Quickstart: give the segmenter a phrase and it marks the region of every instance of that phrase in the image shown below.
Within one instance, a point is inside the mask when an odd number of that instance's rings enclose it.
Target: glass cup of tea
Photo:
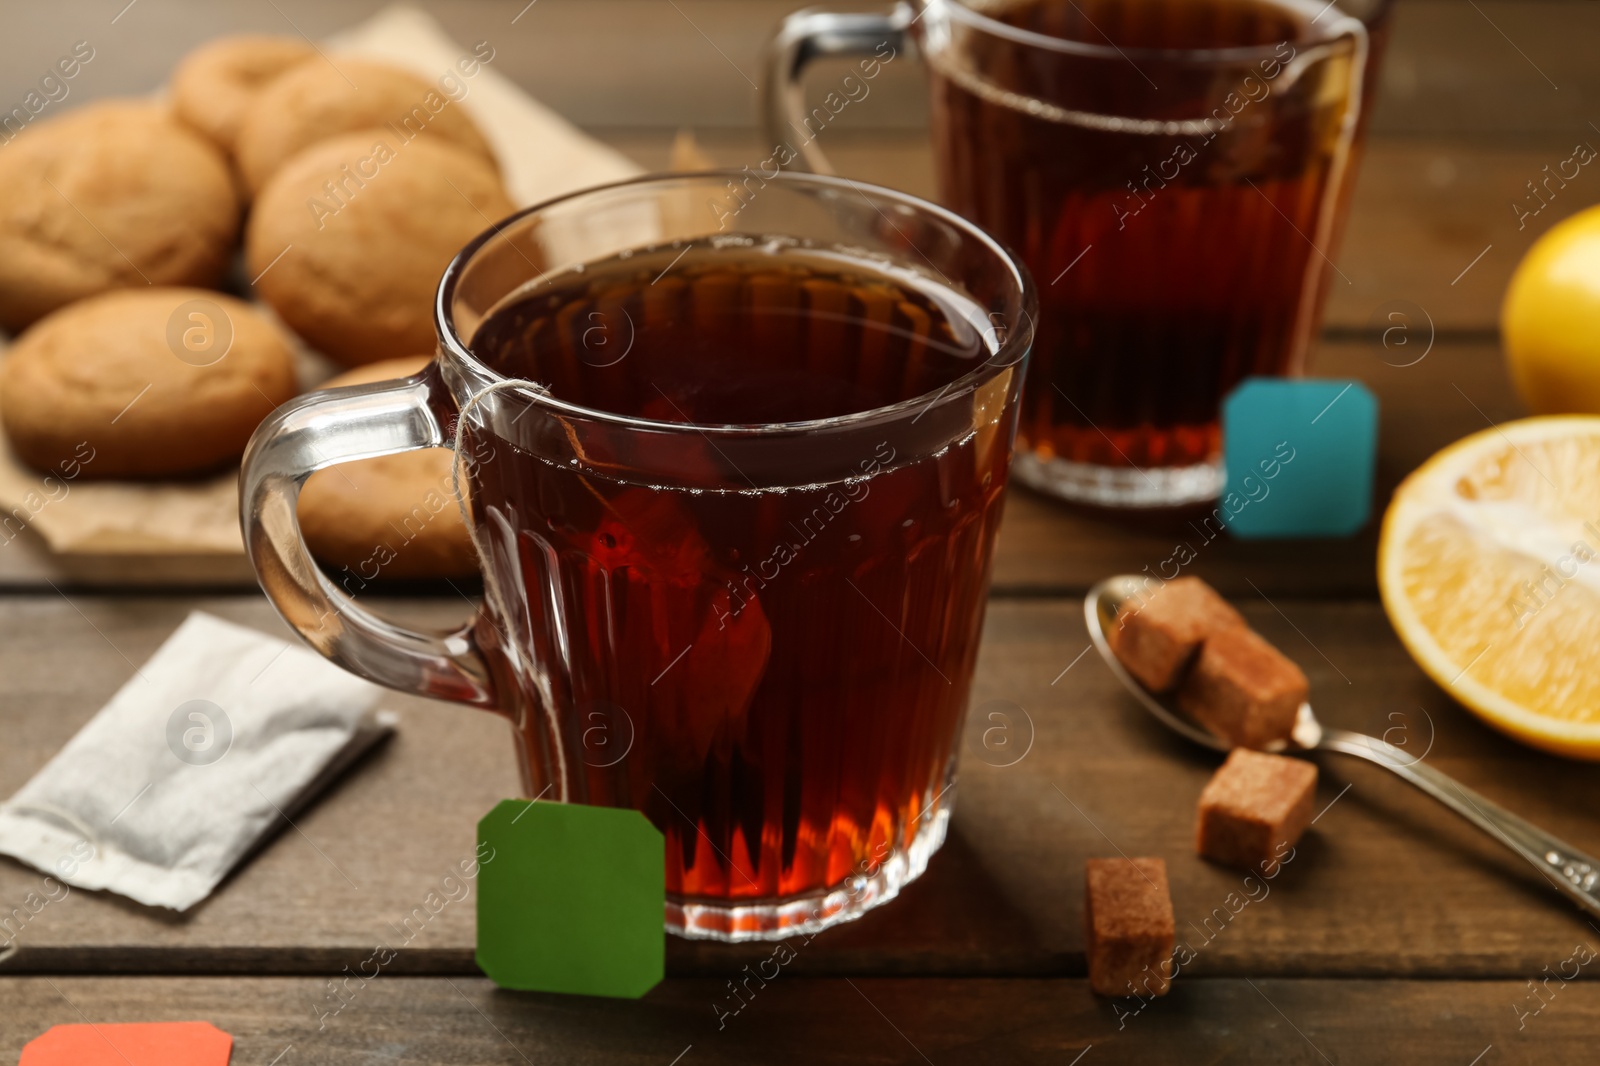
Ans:
[[[437,299],[438,360],[413,379],[311,394],[281,408],[257,431],[243,464],[241,509],[248,551],[268,597],[311,645],[352,672],[393,688],[497,711],[509,718],[527,797],[639,809],[666,835],[667,928],[685,935],[730,940],[779,938],[860,916],[919,875],[944,837],[1037,302],[1025,267],[969,220],[907,195],[826,176],[779,174],[775,170],[643,178],[573,194],[515,214],[471,243],[445,271]],[[414,632],[379,618],[341,593],[310,557],[295,519],[296,496],[309,473],[338,462],[438,446],[456,448],[460,491],[482,564],[486,603],[475,622],[451,633]]]
[[[818,56],[858,56],[878,65],[911,47],[930,70],[933,146],[942,201],[1016,249],[1038,280],[1042,313],[1023,402],[1015,474],[1035,489],[1087,505],[1117,509],[1176,507],[1217,498],[1224,483],[1219,422],[1221,401],[1245,376],[1299,374],[1317,330],[1353,168],[1371,47],[1386,35],[1388,0],[1353,0],[1369,23],[1326,0],[916,0],[885,15],[802,12],[788,18],[772,45],[766,96],[768,139],[790,147],[800,167],[831,173],[817,142],[832,109],[806,105],[800,74]]]

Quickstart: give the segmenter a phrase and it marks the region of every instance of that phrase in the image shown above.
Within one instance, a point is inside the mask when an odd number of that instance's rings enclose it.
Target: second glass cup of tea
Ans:
[[[687,935],[728,939],[779,938],[858,916],[919,874],[944,838],[1036,304],[1025,269],[988,235],[955,214],[903,194],[823,176],[714,174],[645,178],[573,194],[517,214],[475,240],[446,270],[438,297],[439,359],[422,375],[395,383],[320,392],[285,406],[259,428],[244,462],[241,493],[247,548],[266,593],[309,643],[348,670],[392,687],[496,710],[509,717],[526,796],[641,809],[666,837],[667,927]],[[405,450],[454,445],[482,567],[487,611],[476,625],[445,635],[409,631],[377,618],[340,593],[310,558],[294,517],[299,484],[321,466]]]
[[[1069,500],[1109,508],[1170,507],[1214,499],[1223,486],[1219,414],[1222,398],[1246,376],[1300,374],[1317,327],[1354,157],[1370,43],[1366,25],[1325,0],[917,0],[882,16],[803,12],[789,18],[773,44],[767,133],[813,170],[828,170],[816,138],[831,115],[804,105],[799,73],[818,54],[863,54],[880,64],[914,46],[931,69],[933,139],[942,200],[1016,249],[1038,280],[1042,316],[1024,397],[1015,474],[1028,485]],[[1380,34],[1388,4],[1366,3]]]

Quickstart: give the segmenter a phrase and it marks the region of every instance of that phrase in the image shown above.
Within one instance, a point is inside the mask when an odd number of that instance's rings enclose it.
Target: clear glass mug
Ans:
[[[817,56],[857,56],[872,64],[914,49],[929,66],[932,134],[941,200],[1017,250],[1041,285],[1041,321],[1023,401],[1015,475],[1031,487],[1085,505],[1112,508],[1160,508],[1214,500],[1223,485],[1219,415],[1222,398],[1245,376],[1300,374],[1320,321],[1375,66],[1368,54],[1386,39],[1389,0],[1080,0],[914,0],[881,15],[804,11],[788,17],[771,46],[765,97],[767,136],[806,170],[832,173],[817,141],[831,114],[805,105],[802,71]],[[1252,20],[1219,30],[1223,17]],[[1223,47],[1217,41],[1250,40],[1248,47]]]
[[[999,244],[959,216],[902,194],[823,176],[716,173],[644,178],[574,194],[513,215],[468,246],[445,271],[437,299],[438,359],[418,377],[309,395],[282,407],[258,429],[243,463],[241,510],[248,552],[269,599],[311,645],[350,671],[391,688],[494,710],[509,717],[527,796],[642,809],[667,837],[668,928],[686,935],[733,940],[777,938],[856,917],[918,875],[943,840],[1015,424],[1036,299],[1026,272]],[[624,416],[512,384],[473,352],[485,316],[581,264],[695,248],[691,263],[750,251],[733,231],[848,253],[954,300],[984,353],[936,393],[803,424],[702,424]],[[334,463],[454,443],[464,421],[457,463],[482,561],[486,603],[476,620],[453,633],[414,632],[381,619],[341,593],[310,557],[295,520],[296,497],[307,475]],[[632,322],[705,295],[670,264],[633,309],[605,324],[580,315],[574,339]],[[850,317],[812,307],[791,330],[829,359],[845,353],[829,340]],[[627,350],[595,348],[593,355],[629,368]],[[730,227],[729,193],[746,195]]]

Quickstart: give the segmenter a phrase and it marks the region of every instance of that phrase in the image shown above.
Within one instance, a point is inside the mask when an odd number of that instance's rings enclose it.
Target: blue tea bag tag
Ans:
[[[1226,485],[1217,509],[1233,536],[1243,539],[1339,537],[1353,535],[1367,523],[1371,510],[1377,438],[1377,400],[1359,381],[1249,378],[1230,394],[1222,407]]]

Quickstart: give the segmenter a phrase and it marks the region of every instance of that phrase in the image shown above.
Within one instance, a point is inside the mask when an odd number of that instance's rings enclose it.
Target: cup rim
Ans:
[[[1200,64],[1235,64],[1256,60],[1281,59],[1276,50],[1282,42],[1264,45],[1200,49],[1133,47],[1124,48],[1108,42],[1104,45],[1069,40],[1010,25],[970,7],[969,0],[918,0],[924,11],[938,9],[947,11],[952,18],[989,34],[1040,49],[1087,57],[1133,62],[1129,57],[1138,57],[1169,62],[1178,61]],[[1315,47],[1329,44],[1347,36],[1350,23],[1365,26],[1361,19],[1338,10],[1334,5],[1337,0],[1329,0],[1324,10],[1334,10],[1338,16],[1329,22],[1321,34],[1289,42],[1297,45]],[[1315,0],[1289,0],[1292,6],[1317,7]],[[1320,13],[1310,24],[1316,26]]]
[[[689,432],[726,437],[750,438],[851,428],[885,421],[969,394],[989,378],[1012,366],[1021,366],[1031,350],[1036,330],[1037,295],[1031,275],[1017,254],[977,225],[949,210],[922,198],[881,186],[840,177],[784,170],[769,180],[789,185],[810,185],[877,196],[933,215],[982,245],[1003,264],[1015,285],[1021,322],[1008,333],[994,353],[946,385],[891,404],[820,419],[765,423],[713,423],[666,421],[616,413],[563,400],[548,393],[518,392],[519,400],[565,415],[623,428],[654,432]],[[691,179],[725,179],[744,177],[744,172],[731,167],[689,172],[655,172],[575,190],[519,210],[491,225],[465,245],[445,268],[435,295],[434,320],[441,355],[463,363],[476,375],[493,383],[512,380],[479,360],[455,328],[452,307],[456,285],[476,254],[502,231],[535,214],[590,195],[637,186],[659,185]]]

